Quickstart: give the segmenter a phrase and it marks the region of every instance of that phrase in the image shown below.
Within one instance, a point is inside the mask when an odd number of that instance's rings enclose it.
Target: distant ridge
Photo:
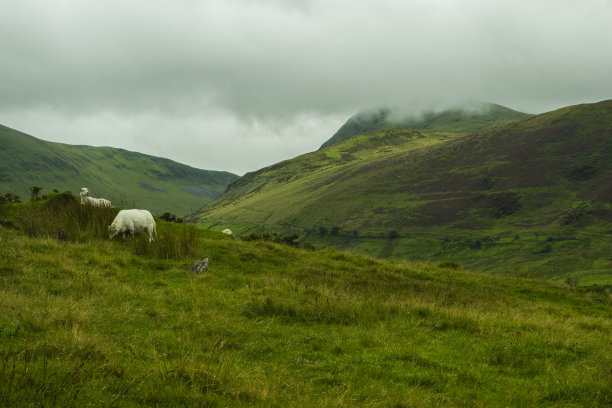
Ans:
[[[180,216],[191,212],[221,195],[229,184],[239,176],[228,172],[204,170],[195,168],[167,159],[110,147],[97,147],[65,144],[45,141],[7,127],[0,125],[0,192],[10,191],[27,200],[30,196],[29,187],[34,186],[44,187],[40,194],[50,193],[54,188],[60,191],[69,190],[76,194],[81,187],[88,187],[92,194],[105,197],[116,201],[121,199],[130,204],[147,208],[155,213],[172,212]]]
[[[529,114],[516,111],[497,104],[483,103],[473,104],[464,108],[453,108],[440,111],[427,111],[423,114],[413,115],[402,113],[400,109],[382,108],[362,111],[351,117],[331,138],[321,145],[320,149],[324,148],[361,133],[377,130],[399,128],[407,128],[460,131],[475,131],[504,124],[529,117]]]

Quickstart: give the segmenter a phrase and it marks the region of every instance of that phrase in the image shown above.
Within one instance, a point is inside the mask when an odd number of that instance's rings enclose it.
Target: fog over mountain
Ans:
[[[468,100],[494,102],[522,112],[537,113],[576,103],[593,102],[611,98],[612,42],[612,0],[559,1],[537,0],[508,2],[433,0],[325,0],[164,0],[150,1],[38,0],[3,1],[0,16],[0,123],[46,140],[77,144],[107,145],[165,157],[200,168],[244,173],[319,148],[353,113],[377,106],[405,106],[406,112],[416,114],[430,106]]]

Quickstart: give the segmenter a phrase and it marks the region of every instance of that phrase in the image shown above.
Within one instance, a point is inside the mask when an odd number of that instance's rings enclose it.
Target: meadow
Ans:
[[[264,240],[237,240],[223,234],[158,220],[158,240],[149,245],[145,236],[110,241],[105,230],[117,211],[84,207],[62,198],[44,202],[4,205],[0,209],[0,403],[8,407],[36,406],[113,407],[159,406],[164,407],[195,406],[373,407],[498,406],[595,407],[612,405],[612,301],[607,291],[517,276],[498,276],[467,271],[455,263],[388,261],[326,249],[300,248]],[[202,275],[188,271],[195,260],[210,258],[209,270]]]

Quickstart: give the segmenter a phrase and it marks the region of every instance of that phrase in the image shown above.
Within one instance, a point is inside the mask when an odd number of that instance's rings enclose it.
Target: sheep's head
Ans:
[[[80,189],[80,195],[83,196],[87,196],[88,194],[88,189],[84,187]]]
[[[109,237],[112,240],[118,233],[118,231],[115,225],[110,225],[109,227],[108,225]]]

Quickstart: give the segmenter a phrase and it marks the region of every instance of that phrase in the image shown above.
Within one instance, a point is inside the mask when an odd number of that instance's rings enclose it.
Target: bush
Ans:
[[[581,202],[575,207],[569,210],[562,214],[559,220],[559,225],[568,225],[576,223],[582,217],[589,214],[591,210],[589,204],[585,202]]]
[[[240,239],[244,241],[270,241],[272,237],[268,234],[259,234],[255,232],[249,234],[241,236]]]
[[[296,241],[299,237],[296,233],[292,235],[284,236],[280,237],[276,236],[274,241],[277,243],[281,243],[282,244],[291,246],[296,247],[299,245]]]
[[[179,223],[183,223],[184,221],[184,219],[176,216],[176,215],[170,212],[166,212],[160,216],[158,217],[162,220],[167,221],[165,222]]]
[[[3,199],[6,203],[20,203],[22,202],[20,196],[16,195],[11,192],[8,192],[4,194]]]

